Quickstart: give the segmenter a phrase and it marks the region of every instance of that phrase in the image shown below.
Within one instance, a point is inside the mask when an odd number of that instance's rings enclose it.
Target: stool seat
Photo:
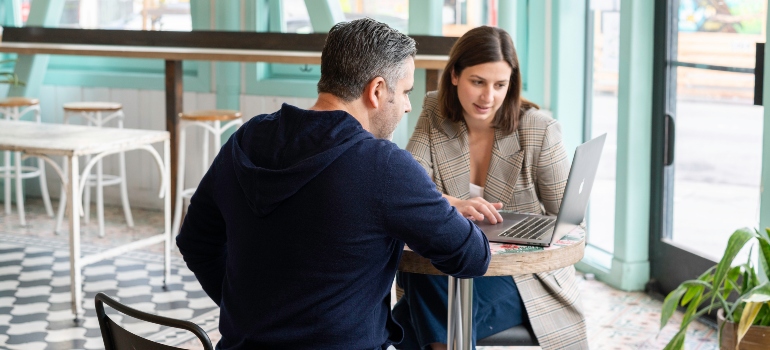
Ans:
[[[505,330],[485,338],[476,341],[476,346],[535,346],[539,345],[536,337],[528,325],[518,325]]]
[[[7,97],[9,98],[0,99],[0,107],[19,107],[30,106],[39,104],[39,99],[35,98],[17,97]]]
[[[122,104],[114,102],[71,102],[63,104],[64,110],[70,112],[82,112],[105,111],[116,111],[122,109]]]
[[[195,111],[187,112],[183,112],[179,114],[180,119],[184,120],[193,121],[229,121],[233,120],[240,119],[242,115],[241,112],[234,110],[197,110]]]

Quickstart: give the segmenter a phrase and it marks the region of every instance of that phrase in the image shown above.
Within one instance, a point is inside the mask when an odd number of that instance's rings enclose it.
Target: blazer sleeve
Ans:
[[[213,196],[216,186],[216,167],[212,166],[204,176],[191,199],[185,219],[176,240],[180,251],[188,267],[195,275],[205,292],[219,306],[222,296],[222,285],[224,280],[227,255],[226,244],[226,227],[224,219],[217,205]],[[215,165],[219,157],[214,161]]]
[[[423,104],[423,108],[419,117],[414,131],[405,149],[410,152],[414,158],[425,170],[430,178],[434,180],[432,154],[431,149],[432,145],[431,138],[431,126],[430,119],[437,112],[436,97],[430,93],[425,96]]]
[[[557,120],[551,120],[546,127],[537,162],[537,188],[541,202],[545,210],[548,215],[557,215],[559,211],[569,172],[570,166],[563,142],[561,126]]]

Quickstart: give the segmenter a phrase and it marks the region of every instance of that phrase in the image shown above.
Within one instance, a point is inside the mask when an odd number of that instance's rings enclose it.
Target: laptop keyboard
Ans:
[[[528,217],[527,218],[517,223],[513,226],[498,235],[504,237],[527,239],[539,239],[544,235],[551,232],[555,223],[555,218]]]

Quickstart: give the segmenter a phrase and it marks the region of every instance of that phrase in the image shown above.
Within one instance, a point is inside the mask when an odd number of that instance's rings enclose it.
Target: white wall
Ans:
[[[126,118],[124,122],[124,128],[156,130],[165,130],[165,92],[158,90],[118,89],[53,86],[44,85],[41,89],[40,99],[43,122],[50,123],[62,123],[63,119],[62,103],[78,101],[106,101],[122,103]],[[126,163],[130,203],[132,207],[161,209],[163,201],[157,197],[160,181],[160,177],[154,161],[147,152],[134,151],[126,153]],[[271,113],[279,109],[284,102],[303,108],[309,108],[316,99],[304,98],[242,95],[240,99],[241,109],[245,121],[258,114]],[[193,128],[189,130],[186,144],[187,156],[185,171],[185,186],[196,186],[203,174],[200,156],[201,152],[202,133]],[[202,93],[186,92],[184,95],[183,110],[215,109],[215,95],[211,93]],[[49,166],[47,179],[50,193],[53,198],[59,198],[60,180]],[[120,201],[118,186],[105,187],[105,202],[109,205],[119,205]],[[104,173],[109,174],[118,174],[117,156],[109,156],[104,161]],[[36,180],[27,180],[25,189],[28,196],[40,196]],[[71,123],[79,123],[81,119],[71,119]],[[213,158],[213,151],[209,157],[209,163]],[[162,154],[161,146],[155,148]]]

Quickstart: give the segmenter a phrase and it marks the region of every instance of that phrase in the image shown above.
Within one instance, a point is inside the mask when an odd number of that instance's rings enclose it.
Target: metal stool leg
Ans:
[[[16,189],[17,205],[17,209],[19,214],[20,226],[26,226],[25,214],[24,207],[24,199],[22,178],[21,157],[21,152],[14,152],[15,168]]]
[[[4,181],[4,203],[5,211],[6,215],[10,215],[12,212],[11,208],[12,204],[11,199],[11,183],[13,179],[11,175],[11,151],[4,151],[4,173],[3,177]]]
[[[40,172],[39,178],[41,193],[46,211],[46,212],[49,217],[53,217],[54,215],[49,193],[46,178],[47,180],[45,169],[45,163],[42,159],[38,159],[38,168]]]
[[[60,189],[59,206],[57,214],[57,218],[56,223],[54,230],[54,234],[60,234],[66,207],[67,194],[66,193],[66,186],[62,185]],[[63,174],[68,174],[68,164],[67,157],[63,157],[63,164],[62,166]]]
[[[120,186],[121,194],[121,199],[123,207],[125,219],[128,227],[134,227],[134,223],[131,212],[127,190],[127,180],[125,162],[125,153],[120,151],[119,156],[119,175],[121,178]],[[121,109],[120,116],[118,120],[118,124],[119,128],[123,129],[123,114]]]
[[[42,159],[38,159],[38,168],[39,174],[38,176],[40,184],[41,196],[43,200],[47,215],[50,217],[54,216],[49,193],[46,178],[47,180],[45,169],[45,163]],[[27,111],[34,111],[35,119],[36,123],[42,123],[39,104],[28,108]]]
[[[104,237],[104,212],[103,189],[103,164],[101,160],[99,160],[96,165],[97,169],[96,180],[96,205],[98,224],[98,232],[100,237]]]
[[[84,204],[84,217],[83,221],[86,225],[90,223],[90,204],[91,194],[90,187],[91,189],[90,178],[92,175],[93,168],[88,174],[84,174],[86,177],[85,183],[85,187],[83,190],[83,196],[82,200]],[[90,156],[87,156],[86,159],[85,164],[89,164],[87,163],[90,162]]]

